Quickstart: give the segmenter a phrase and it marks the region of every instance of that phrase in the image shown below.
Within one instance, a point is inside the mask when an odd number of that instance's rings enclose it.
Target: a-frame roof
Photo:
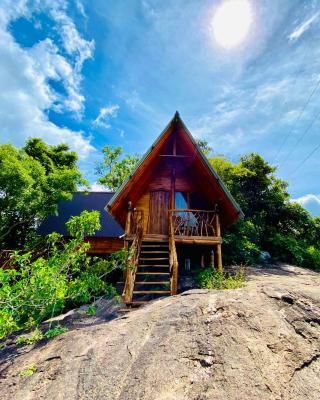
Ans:
[[[134,189],[134,184],[141,180],[147,165],[150,165],[151,160],[155,158],[159,153],[159,149],[169,138],[172,133],[178,128],[184,137],[190,144],[193,148],[196,157],[205,171],[206,169],[207,176],[212,182],[216,188],[221,193],[220,197],[227,209],[226,213],[228,214],[227,223],[235,222],[238,218],[243,216],[243,212],[223,182],[221,178],[211,165],[206,157],[201,150],[188,129],[182,120],[178,112],[176,112],[174,116],[149,149],[144,155],[133,172],[120,187],[107,204],[106,209],[117,218],[117,208],[121,202],[128,200],[128,193]]]

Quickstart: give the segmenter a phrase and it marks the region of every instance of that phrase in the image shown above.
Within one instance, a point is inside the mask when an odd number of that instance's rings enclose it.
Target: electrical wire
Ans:
[[[275,163],[277,159],[289,137],[292,133],[296,124],[298,123],[307,107],[311,100],[314,95],[319,88],[320,86],[320,79],[319,79],[308,97],[306,102],[305,103],[298,116],[294,122],[290,130],[286,136],[285,137],[280,146],[278,151],[275,156],[272,163]]]
[[[298,140],[297,140],[295,145],[292,150],[288,153],[283,162],[284,164],[288,159],[295,151],[297,147],[305,137],[310,130],[313,126],[314,124],[320,116],[320,111],[319,111],[308,126],[304,131]],[[281,162],[280,163],[281,165]]]
[[[306,158],[302,160],[300,164],[296,167],[289,176],[290,177],[295,174],[308,159],[315,153],[316,153],[316,151],[320,149],[320,144],[319,144],[306,156],[308,157],[304,157]]]

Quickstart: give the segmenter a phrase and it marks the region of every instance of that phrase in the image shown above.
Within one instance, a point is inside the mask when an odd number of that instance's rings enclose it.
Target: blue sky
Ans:
[[[0,141],[22,146],[27,137],[38,136],[50,143],[66,142],[80,154],[80,166],[91,182],[95,183],[94,166],[101,157],[101,149],[105,144],[122,145],[126,153],[144,153],[177,110],[195,137],[208,139],[216,154],[223,154],[236,162],[242,154],[256,151],[279,167],[278,176],[288,181],[291,195],[315,214],[320,215],[320,192],[318,174],[320,167],[320,136],[319,132],[320,124],[320,2],[295,0],[252,0],[253,22],[248,37],[239,47],[225,50],[214,41],[212,29],[213,16],[222,1],[208,0],[69,0],[33,0],[0,0]]]

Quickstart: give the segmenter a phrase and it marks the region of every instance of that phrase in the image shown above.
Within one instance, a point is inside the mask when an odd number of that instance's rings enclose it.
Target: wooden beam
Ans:
[[[217,237],[203,236],[205,237],[197,236],[184,236],[176,235],[175,238],[175,242],[185,244],[199,244],[208,245],[221,244],[222,240],[221,237]]]
[[[217,268],[219,272],[223,272],[222,257],[222,255],[221,244],[219,244],[221,243],[217,244]]]
[[[184,155],[170,154],[160,154],[159,157],[163,157],[176,158],[189,158],[192,156],[188,155]]]

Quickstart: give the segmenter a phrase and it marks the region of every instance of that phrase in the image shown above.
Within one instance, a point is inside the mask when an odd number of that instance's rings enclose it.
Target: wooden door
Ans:
[[[159,191],[154,191],[150,192],[149,218],[148,233],[153,234],[157,234],[168,235],[168,213],[170,202],[170,191],[161,190]]]

